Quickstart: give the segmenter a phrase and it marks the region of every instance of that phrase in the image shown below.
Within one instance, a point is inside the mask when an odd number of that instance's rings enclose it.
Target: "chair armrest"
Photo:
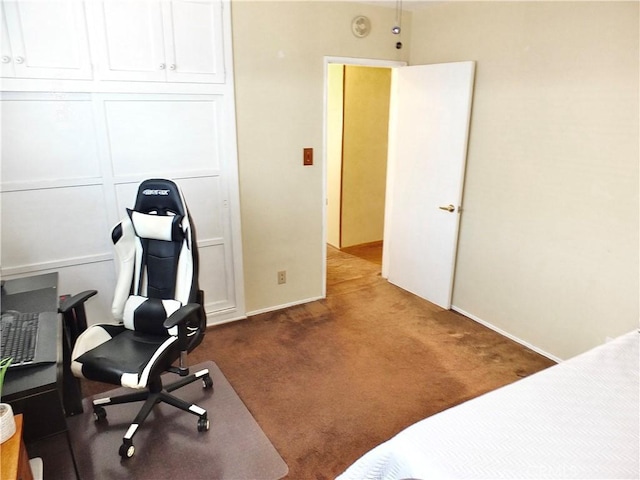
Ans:
[[[87,300],[98,293],[96,290],[88,290],[66,298],[60,305],[58,311],[63,314],[73,309],[82,304]]]
[[[183,306],[176,311],[165,320],[163,326],[167,329],[173,328],[177,325],[185,323],[188,319],[195,315],[197,319],[198,311],[203,307],[196,303],[190,303]]]
[[[58,311],[62,315],[64,328],[68,343],[71,350],[72,350],[79,335],[87,329],[87,321],[85,309],[85,302],[98,293],[96,290],[87,290],[72,296],[68,297],[61,301]]]

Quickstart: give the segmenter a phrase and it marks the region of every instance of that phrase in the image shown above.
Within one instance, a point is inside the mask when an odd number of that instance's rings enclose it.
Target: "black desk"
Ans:
[[[46,312],[50,315],[42,319],[57,323],[57,338],[41,339],[56,343],[59,360],[54,364],[47,364],[25,368],[9,369],[6,374],[3,389],[3,401],[12,405],[14,413],[24,413],[24,435],[25,443],[62,432],[66,432],[66,423],[62,396],[63,374],[63,350],[62,323],[57,311],[58,302],[57,285],[58,273],[53,273],[5,281],[3,286],[2,303],[2,310],[16,310],[24,312]]]
[[[74,410],[77,403],[81,402],[80,391],[69,388],[71,379],[69,350],[62,323],[62,319],[58,312],[58,273],[52,273],[3,281],[2,289],[2,310],[47,313],[40,321],[51,321],[56,323],[56,336],[45,340],[55,343],[57,354],[56,363],[7,370],[2,393],[2,400],[12,405],[15,414],[23,413],[23,437],[30,457],[43,457],[44,477],[69,478],[77,477],[77,468],[70,441],[66,420],[66,414],[80,413]]]
[[[58,273],[52,273],[4,281],[2,288],[2,311],[13,310],[28,312],[47,313],[41,321],[57,322],[56,337],[38,339],[55,343],[58,362],[23,368],[9,369],[6,373],[1,400],[12,405],[14,413],[24,413],[24,439],[26,443],[61,433],[67,433],[66,414],[79,413],[72,407],[81,401],[79,390],[70,389],[71,376],[67,343],[63,333],[62,319],[58,312]]]

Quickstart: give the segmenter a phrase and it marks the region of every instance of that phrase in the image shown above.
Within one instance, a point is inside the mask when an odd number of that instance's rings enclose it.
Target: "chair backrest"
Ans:
[[[127,210],[128,215],[112,230],[112,238],[119,262],[119,274],[112,309],[115,318],[124,322],[126,328],[158,333],[166,333],[162,326],[165,318],[184,304],[201,302],[198,280],[198,256],[194,228],[182,192],[174,181],[162,179],[150,179],[142,182],[139,186],[134,208]]]

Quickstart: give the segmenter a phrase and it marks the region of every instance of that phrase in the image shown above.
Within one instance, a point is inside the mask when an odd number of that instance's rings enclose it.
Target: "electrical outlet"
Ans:
[[[279,271],[277,275],[278,280],[278,284],[285,284],[286,282],[286,271]]]

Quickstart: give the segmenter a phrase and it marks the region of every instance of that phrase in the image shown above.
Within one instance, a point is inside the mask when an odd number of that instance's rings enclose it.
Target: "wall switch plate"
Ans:
[[[279,284],[285,284],[286,282],[286,271],[279,271],[277,275],[278,283]]]
[[[313,148],[304,148],[303,151],[303,165],[305,166],[309,166],[313,165]]]

